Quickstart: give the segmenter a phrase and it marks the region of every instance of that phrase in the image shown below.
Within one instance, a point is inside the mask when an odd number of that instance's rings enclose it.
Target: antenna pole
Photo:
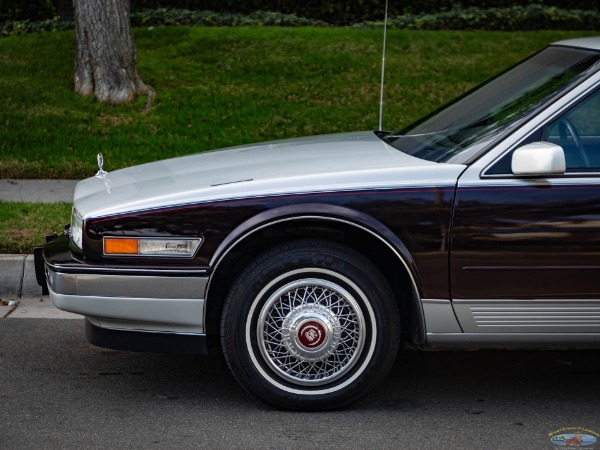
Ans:
[[[383,47],[382,56],[381,82],[380,93],[379,123],[379,131],[382,131],[383,107],[384,103],[384,85],[385,63],[386,44],[387,30],[388,4],[388,0],[386,0],[385,8],[384,27]]]

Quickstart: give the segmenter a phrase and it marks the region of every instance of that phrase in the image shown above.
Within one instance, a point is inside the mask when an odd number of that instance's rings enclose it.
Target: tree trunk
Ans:
[[[129,18],[129,0],[73,0],[75,9],[76,47],[75,78],[75,91],[86,96],[94,95],[99,101],[116,104],[131,102],[139,95],[148,95],[147,109],[151,104],[154,96],[154,89],[143,82],[138,73],[137,68],[136,50]]]

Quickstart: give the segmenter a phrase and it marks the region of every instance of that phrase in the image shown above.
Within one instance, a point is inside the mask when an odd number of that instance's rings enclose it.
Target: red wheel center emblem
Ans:
[[[325,340],[326,336],[326,332],[324,326],[318,322],[314,321],[309,321],[301,326],[298,332],[298,337],[300,342],[304,347],[311,348],[316,348],[320,346]]]

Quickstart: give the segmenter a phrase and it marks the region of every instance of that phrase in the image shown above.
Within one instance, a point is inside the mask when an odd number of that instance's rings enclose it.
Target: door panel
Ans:
[[[600,187],[595,178],[552,181],[505,180],[497,185],[458,186],[451,253],[451,294],[458,319],[465,332],[492,333],[579,333],[600,332]]]
[[[508,180],[504,186],[458,187],[452,244],[451,273],[452,297],[456,299],[553,299],[574,298],[581,299],[600,298],[600,188],[594,179],[575,179],[579,183],[565,184]]]

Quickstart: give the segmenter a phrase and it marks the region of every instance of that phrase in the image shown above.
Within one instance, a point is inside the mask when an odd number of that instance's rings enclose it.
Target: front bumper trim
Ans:
[[[196,333],[204,333],[204,297],[208,277],[188,277],[86,274],[57,272],[47,265],[46,270],[50,296],[53,303],[59,309],[94,318],[116,320],[126,325],[129,330],[153,332]]]

